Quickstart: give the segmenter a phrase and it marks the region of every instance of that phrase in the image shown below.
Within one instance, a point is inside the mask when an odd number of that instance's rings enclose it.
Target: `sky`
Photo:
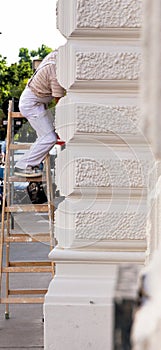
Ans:
[[[0,53],[3,57],[7,57],[7,61],[8,65],[17,62],[19,58],[18,57],[20,47],[28,48],[30,52],[30,50],[36,50],[43,44],[54,49],[58,48],[59,46],[64,45],[66,41],[59,31],[56,27],[56,4],[57,0],[47,0],[43,1],[39,0],[0,0],[0,32],[3,32],[0,36]]]

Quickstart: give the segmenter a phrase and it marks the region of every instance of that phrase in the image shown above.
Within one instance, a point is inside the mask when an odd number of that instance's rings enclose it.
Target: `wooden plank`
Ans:
[[[8,293],[10,295],[29,295],[27,294],[31,295],[30,294],[32,295],[45,294],[47,293],[47,289],[16,289],[12,290],[9,290]]]
[[[33,266],[35,267],[28,266],[30,267],[24,266],[26,267],[21,266],[23,267],[3,267],[2,270],[3,273],[47,273],[47,272],[51,273],[52,271],[52,267],[41,267]]]
[[[14,267],[27,266],[25,267],[29,266],[27,267],[34,266],[51,266],[51,262],[49,261],[10,261],[9,263],[9,267]]]
[[[18,143],[12,143],[14,144],[10,144],[10,150],[22,150],[29,149],[32,145],[32,143],[20,143],[16,144]]]
[[[13,182],[30,182],[30,181],[34,182],[38,182],[42,181],[42,176],[38,177],[31,177],[33,178],[29,177],[31,178],[27,177],[23,177],[12,175],[14,176],[9,176],[9,178],[8,178],[10,183]],[[47,182],[43,181],[44,184]]]
[[[22,297],[17,298],[15,297],[11,297],[7,298],[1,298],[0,301],[1,304],[39,304],[44,303],[44,297],[30,297],[26,298]]]
[[[48,212],[48,204],[34,204],[36,205],[30,204],[25,204],[23,205],[14,205],[8,206],[5,208],[5,212],[20,212],[18,213],[23,212]],[[53,207],[54,209],[54,204]]]
[[[49,233],[48,233],[40,234],[11,234],[11,235],[4,238],[4,242],[7,243],[22,243],[26,242],[30,243],[35,242],[50,242],[50,238]]]
[[[22,118],[27,119],[19,112],[12,112],[11,110],[10,115],[10,117],[13,118]]]

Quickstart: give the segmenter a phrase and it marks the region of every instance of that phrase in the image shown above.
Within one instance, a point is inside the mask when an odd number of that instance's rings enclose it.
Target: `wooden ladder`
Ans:
[[[47,291],[47,289],[31,289],[33,288],[25,289],[10,289],[10,279],[9,277],[10,273],[51,273],[52,278],[54,275],[54,263],[46,259],[46,261],[10,261],[10,247],[12,243],[17,244],[19,250],[21,247],[20,243],[30,243],[42,242],[47,244],[50,246],[49,251],[55,246],[54,232],[53,234],[54,214],[53,193],[52,184],[50,162],[50,156],[47,155],[44,162],[43,176],[41,177],[30,178],[15,177],[13,171],[11,162],[14,156],[14,151],[20,149],[26,149],[30,148],[31,144],[23,144],[25,143],[18,144],[14,143],[12,135],[12,125],[14,121],[14,118],[24,118],[19,112],[13,112],[13,105],[12,101],[9,101],[7,134],[6,155],[4,178],[3,198],[0,243],[0,303],[5,304],[5,318],[9,319],[9,304],[27,303],[31,304],[44,302],[44,295]],[[47,203],[43,204],[15,204],[12,198],[12,190],[15,182],[22,182],[31,181],[38,182],[42,181],[42,178],[46,185],[47,199]],[[19,213],[28,213],[48,213],[48,221],[49,227],[45,233],[19,232],[15,232],[13,223],[14,215],[19,215]],[[2,287],[2,279],[3,275],[5,279],[5,295],[3,298]],[[3,263],[4,249],[5,247],[6,263]]]

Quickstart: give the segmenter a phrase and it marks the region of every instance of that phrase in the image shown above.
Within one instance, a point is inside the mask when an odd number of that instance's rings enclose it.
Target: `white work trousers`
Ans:
[[[29,151],[25,152],[21,159],[16,163],[16,167],[23,169],[26,169],[27,165],[34,166],[39,165],[44,159],[47,154],[56,142],[57,137],[54,131],[54,126],[52,121],[53,117],[52,113],[50,109],[45,109],[45,105],[51,101],[54,97],[49,97],[41,98],[36,96],[31,90],[27,85],[20,98],[19,104],[19,108],[22,115],[28,120],[30,124],[37,133],[37,137],[36,141],[32,145]]]

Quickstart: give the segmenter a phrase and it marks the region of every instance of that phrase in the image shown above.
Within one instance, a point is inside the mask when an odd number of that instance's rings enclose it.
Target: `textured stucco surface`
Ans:
[[[96,105],[81,105],[77,107],[76,130],[77,132],[94,133],[106,133],[110,132],[120,134],[120,133],[127,134],[127,133],[136,134],[140,132],[139,125],[139,119],[140,111],[139,107],[135,106],[123,106],[119,105],[107,106]]]
[[[142,18],[142,1],[140,0],[82,0],[77,0],[77,27],[83,28],[84,27],[98,28],[115,27],[125,27],[129,28],[131,27],[136,28],[141,26]]]
[[[81,80],[123,80],[135,80],[139,78],[140,72],[141,58],[141,54],[136,52],[121,52],[117,53],[105,52],[76,52],[76,79]]]
[[[118,213],[114,212],[96,211],[86,211],[84,212],[78,212],[76,215],[75,226],[76,224],[76,238],[82,239],[86,238],[87,239],[94,239],[98,240],[105,239],[144,239],[146,232],[146,215],[142,213],[136,212],[138,211],[133,212],[127,211]]]
[[[103,160],[98,160],[86,158],[76,159],[75,171],[76,175],[75,183],[76,181],[76,186],[88,186],[103,187],[107,186],[116,187],[132,187],[136,188],[137,187],[141,188],[142,187],[147,186],[149,169],[150,169],[150,163],[146,160],[141,160],[141,161],[133,159],[119,159],[113,160],[115,159]],[[114,151],[114,158],[116,155]]]

